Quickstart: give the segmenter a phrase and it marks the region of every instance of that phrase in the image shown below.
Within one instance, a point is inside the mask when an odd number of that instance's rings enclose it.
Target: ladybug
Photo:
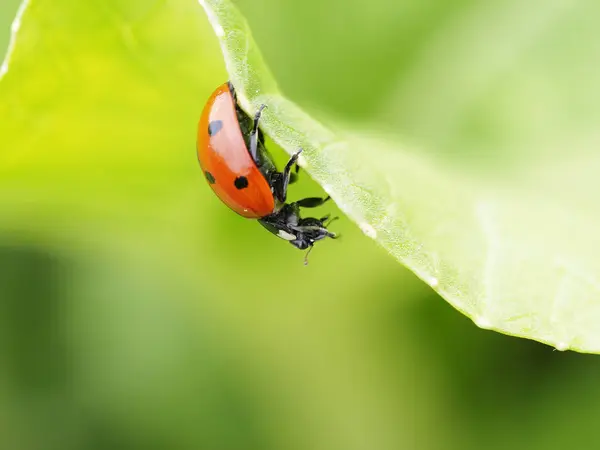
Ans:
[[[197,139],[197,149],[198,159],[206,179],[214,192],[228,207],[245,218],[256,219],[270,232],[287,241],[295,247],[302,250],[308,249],[307,256],[316,241],[326,238],[336,238],[336,234],[328,230],[329,215],[318,219],[313,217],[301,218],[299,208],[314,208],[323,204],[331,198],[309,197],[290,203],[286,202],[288,184],[296,180],[299,168],[297,161],[302,149],[298,150],[289,160],[282,173],[278,171],[264,144],[264,137],[259,125],[261,114],[266,105],[262,105],[252,119],[243,111],[236,100],[235,90],[230,82],[226,82],[215,90],[208,100],[199,121]]]

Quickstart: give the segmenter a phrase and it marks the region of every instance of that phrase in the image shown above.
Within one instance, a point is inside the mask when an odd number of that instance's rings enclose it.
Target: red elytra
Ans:
[[[224,83],[216,89],[207,102],[199,122],[197,136],[197,152],[200,165],[213,191],[227,206],[242,216],[247,218],[258,219],[272,214],[275,209],[275,201],[269,184],[257,166],[248,149],[236,114],[236,106],[235,99],[228,83]]]

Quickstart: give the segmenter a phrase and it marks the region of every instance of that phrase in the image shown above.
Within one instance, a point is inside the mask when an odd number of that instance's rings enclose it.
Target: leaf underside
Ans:
[[[600,210],[594,197],[599,188],[596,175],[600,160],[588,144],[573,145],[568,154],[528,160],[524,167],[508,176],[492,171],[485,173],[457,169],[404,144],[396,137],[336,126],[334,132],[322,125],[281,94],[252,37],[246,20],[229,0],[200,0],[219,40],[230,79],[236,88],[242,108],[252,113],[262,104],[267,104],[262,123],[263,130],[290,154],[300,147],[304,149],[302,165],[368,237],[372,238],[456,308],[472,319],[480,327],[543,342],[562,350],[600,353],[600,243],[596,233]]]

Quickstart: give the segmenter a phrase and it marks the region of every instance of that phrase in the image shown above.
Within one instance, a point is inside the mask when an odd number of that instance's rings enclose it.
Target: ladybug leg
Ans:
[[[258,153],[259,127],[259,123],[261,116],[262,112],[266,106],[264,103],[259,108],[254,117],[253,125],[253,129],[250,135],[250,153],[254,161],[258,161]]]
[[[291,242],[294,245],[301,249],[303,248],[296,244],[302,243],[312,245],[316,242],[327,237],[335,239],[339,236],[328,230],[322,220],[310,217],[301,219],[295,224],[287,223],[288,227],[297,235],[297,239]]]
[[[290,159],[286,165],[282,174],[275,186],[275,194],[278,200],[283,203],[286,199],[287,195],[287,189],[292,173],[292,169],[295,165],[297,167],[297,161],[302,149],[299,149]]]
[[[315,242],[319,240],[323,239],[327,237],[334,239],[338,238],[340,236],[333,232],[328,231],[326,228],[317,226],[304,226],[302,227],[295,228],[295,232],[296,231],[302,232],[305,236],[306,235],[310,236],[310,242]]]
[[[322,205],[329,200],[330,200],[330,196],[328,196],[324,198],[318,197],[311,197],[302,199],[295,202],[294,201],[294,205],[305,208],[312,208],[317,207]]]

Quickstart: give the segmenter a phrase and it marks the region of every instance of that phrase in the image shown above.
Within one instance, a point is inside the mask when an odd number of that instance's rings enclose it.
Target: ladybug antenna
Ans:
[[[308,264],[308,257],[313,248],[313,245],[311,245],[305,255],[304,260],[304,265],[307,266]]]

